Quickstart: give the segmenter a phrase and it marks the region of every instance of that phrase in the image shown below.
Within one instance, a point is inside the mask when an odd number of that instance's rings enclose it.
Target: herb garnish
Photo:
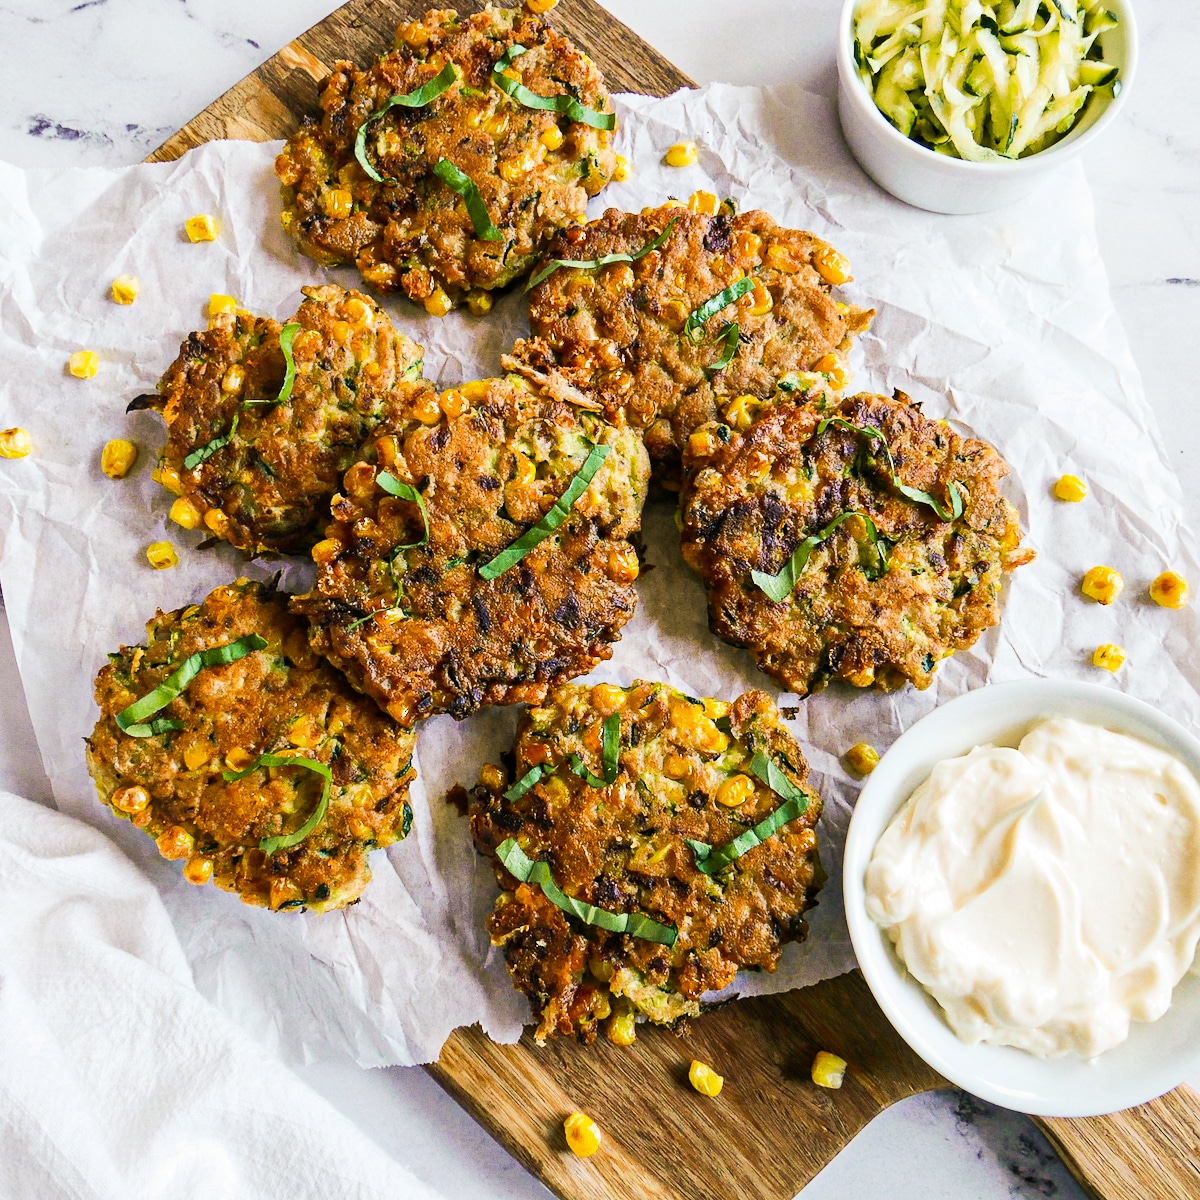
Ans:
[[[593,444],[587,458],[564,492],[543,517],[524,534],[479,569],[479,575],[486,580],[492,580],[505,573],[564,523],[571,509],[584,493],[613,448],[604,444]]]
[[[416,542],[399,544],[394,549],[399,550],[423,546],[429,541],[430,531],[428,512],[422,494],[413,486],[399,480],[386,470],[378,473],[375,481],[382,490],[395,497],[416,503],[421,513],[424,525],[424,535]]]
[[[513,786],[503,793],[504,800],[515,801],[522,797],[548,773],[544,765],[539,764],[534,766],[521,777]]]
[[[385,178],[379,174],[369,160],[366,151],[366,137],[368,126],[380,119],[393,107],[400,106],[411,108],[424,107],[449,89],[460,76],[454,64],[448,63],[438,74],[416,89],[408,93],[392,96],[382,107],[371,114],[357,130],[354,148],[355,157],[366,174],[376,182],[385,182]]]
[[[193,451],[184,458],[183,463],[184,468],[188,470],[194,469],[228,444],[237,431],[240,413],[235,411],[231,425],[227,433],[214,438],[204,445]]]
[[[448,159],[443,157],[438,160],[433,169],[435,175],[459,195],[463,200],[475,231],[476,236],[482,240],[495,241],[504,241],[504,235],[492,222],[490,215],[475,183]]]
[[[676,927],[659,923],[640,913],[615,913],[568,896],[555,884],[548,862],[529,859],[515,840],[509,837],[497,847],[496,855],[512,876],[523,882],[530,882],[538,886],[549,901],[563,911],[585,923],[615,933],[625,934],[669,947],[674,945],[678,934]]]
[[[655,239],[639,250],[632,253],[616,253],[589,260],[555,259],[533,275],[524,289],[527,292],[542,282],[561,267],[577,269],[595,269],[615,263],[634,263],[664,245],[680,218],[676,217],[672,219],[664,229]]]
[[[570,95],[543,96],[533,92],[518,81],[504,74],[512,65],[514,59],[528,52],[527,48],[519,44],[513,44],[493,66],[492,78],[495,85],[518,104],[530,109],[554,112],[571,120],[600,130],[611,131],[616,127],[616,117],[614,113],[599,112],[586,106]]]
[[[841,514],[817,533],[806,538],[798,544],[781,570],[775,576],[756,570],[751,571],[752,581],[775,602],[784,601],[791,593],[813,550],[824,541],[845,521],[852,517],[860,517],[866,525],[868,538],[878,559],[878,570],[865,572],[868,579],[874,581],[886,574],[889,564],[886,544],[870,516],[856,511],[848,511]]]
[[[226,782],[238,781],[260,768],[301,767],[320,775],[323,780],[321,796],[315,808],[303,825],[291,833],[260,839],[259,847],[266,855],[272,855],[279,850],[293,847],[307,838],[324,820],[329,805],[332,779],[331,768],[324,763],[307,757],[296,755],[280,755],[267,753],[241,771],[224,770],[222,776]]]
[[[684,326],[684,334],[693,343],[699,345],[705,341],[705,326],[709,319],[754,289],[754,280],[749,276],[743,276],[704,303],[689,315]],[[735,357],[740,337],[740,327],[737,321],[726,322],[710,342],[722,344],[722,351],[717,361],[704,368],[705,375],[711,375],[728,366]]]
[[[116,724],[129,736],[140,738],[154,736],[171,728],[182,728],[182,723],[162,719],[145,724],[147,719],[179,697],[201,670],[207,667],[232,663],[255,651],[264,649],[268,643],[261,635],[252,634],[230,643],[194,653],[185,660],[154,690],[132,703],[115,716]]]
[[[620,732],[620,714],[612,713],[603,721],[603,777],[598,777],[591,772],[577,753],[572,753],[567,760],[571,770],[593,788],[604,787],[615,783],[619,770]]]

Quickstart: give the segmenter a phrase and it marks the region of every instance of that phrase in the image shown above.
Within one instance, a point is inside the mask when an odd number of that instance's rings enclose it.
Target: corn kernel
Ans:
[[[864,742],[855,744],[846,751],[843,757],[845,764],[854,772],[861,777],[871,773],[879,763],[880,757],[878,753],[870,744]]]
[[[673,780],[682,780],[689,776],[691,768],[690,763],[686,756],[681,755],[676,752],[670,752],[664,756],[663,765],[663,773]]]
[[[18,427],[13,427],[0,432],[0,457],[12,459],[25,457],[30,454],[32,447],[30,435],[25,429]]]
[[[1122,591],[1124,584],[1121,574],[1112,568],[1101,565],[1092,568],[1086,573],[1081,583],[1081,590],[1084,595],[1104,605],[1111,604]]]
[[[179,826],[170,826],[155,840],[161,856],[168,859],[188,858],[192,854],[194,843],[194,838],[188,831]]]
[[[637,579],[640,572],[640,566],[636,549],[629,542],[621,542],[609,548],[607,568],[611,581],[621,584],[628,584]]]
[[[159,570],[171,568],[179,563],[178,556],[173,546],[168,541],[161,541],[152,544],[146,548],[146,556],[149,563],[154,569]]]
[[[710,698],[706,698],[701,701],[705,715],[716,721],[718,719],[728,716],[731,708],[731,703],[724,701]]]
[[[456,389],[449,389],[441,394],[439,402],[442,412],[451,419],[461,416],[468,409],[468,401],[461,391]]]
[[[498,168],[499,175],[508,183],[518,183],[533,170],[537,163],[536,158],[531,154],[527,153],[515,158],[501,161]]]
[[[137,447],[133,442],[123,439],[112,439],[104,446],[101,456],[101,469],[109,478],[118,479],[125,477],[134,465],[138,452]]]
[[[315,544],[311,552],[311,556],[318,565],[323,565],[333,560],[340,554],[341,544],[337,539],[325,539]]]
[[[310,749],[314,748],[320,740],[321,733],[312,717],[306,716],[299,718],[290,725],[286,736],[289,743],[299,748]]]
[[[631,1002],[625,997],[619,996],[613,1000],[614,1010],[606,1025],[605,1033],[607,1039],[613,1044],[626,1047],[633,1045],[636,1041],[636,1016]]]
[[[615,163],[611,179],[615,182],[621,182],[627,180],[630,174],[630,164],[629,159],[625,156],[619,154],[615,156]]]
[[[581,1111],[576,1111],[569,1115],[564,1122],[564,1131],[568,1146],[577,1157],[589,1157],[599,1151],[602,1135],[599,1127],[593,1119]],[[550,6],[547,0],[526,0],[527,5],[535,12],[532,5],[545,3]]]
[[[498,765],[488,763],[483,766],[480,775],[480,781],[484,786],[493,791],[499,791],[503,789],[508,781],[505,773]]]
[[[844,388],[849,378],[849,373],[834,353],[824,355],[813,364],[813,371],[825,375],[830,385],[836,390]]]
[[[185,221],[185,232],[191,242],[196,243],[203,241],[210,241],[216,239],[216,221],[210,214],[198,214]]]
[[[713,215],[717,212],[719,205],[718,197],[713,193],[703,190],[696,190],[689,199],[687,207],[691,212],[704,215]]]
[[[763,402],[753,395],[745,394],[734,398],[725,409],[723,414],[725,421],[739,431],[744,431],[751,425],[763,406]]]
[[[736,774],[724,780],[718,787],[715,798],[719,804],[730,808],[739,807],[752,797],[755,791],[755,784],[751,778],[743,774]]]
[[[229,525],[229,518],[222,510],[213,508],[204,512],[203,523],[211,532],[218,536],[223,536]]]
[[[698,1093],[710,1097],[715,1097],[719,1095],[723,1087],[724,1079],[708,1065],[698,1060],[692,1060],[687,1075],[692,1086]]]
[[[236,747],[228,752],[224,757],[225,767],[231,771],[239,771],[251,765],[255,760],[255,754],[241,747]]]
[[[760,252],[762,240],[760,236],[752,232],[744,230],[740,230],[734,233],[733,244],[736,256],[741,258],[758,259]]]
[[[167,490],[177,495],[182,492],[182,483],[178,471],[172,467],[158,467],[152,474],[152,478]]]
[[[1053,490],[1056,497],[1060,500],[1068,502],[1080,502],[1087,496],[1088,490],[1086,484],[1077,476],[1065,474],[1055,483]]]
[[[550,151],[554,151],[560,148],[563,144],[564,140],[564,136],[560,128],[556,125],[552,125],[545,130],[540,136],[540,140],[543,146]]]
[[[1115,644],[1108,643],[1097,646],[1092,658],[1093,665],[1102,669],[1115,673],[1124,664],[1126,657],[1123,648]]]
[[[414,21],[403,28],[401,36],[408,45],[416,50],[428,45],[430,38],[429,29],[421,21]]]
[[[151,798],[146,788],[139,786],[128,786],[119,789],[112,794],[111,801],[112,806],[119,811],[132,815],[142,812],[148,808]]]
[[[334,219],[344,219],[351,215],[353,208],[353,197],[349,191],[338,188],[332,188],[322,192],[320,199],[320,204],[325,215]]]
[[[202,886],[211,881],[213,873],[213,861],[200,855],[192,855],[185,863],[182,873],[185,880],[193,885]]]
[[[714,454],[721,444],[714,430],[709,428],[694,431],[688,438],[687,448],[689,456],[696,458],[706,458]]]
[[[424,395],[412,405],[411,414],[414,418],[423,423],[429,425],[437,424],[442,419],[442,411],[437,395],[433,393]]]
[[[613,684],[602,683],[596,685],[591,689],[590,698],[592,705],[603,718],[620,711],[625,705],[626,697],[625,690]]]
[[[690,141],[673,144],[665,153],[664,162],[669,166],[680,168],[698,163],[699,154],[695,143]]]
[[[196,742],[185,749],[183,755],[184,762],[188,770],[196,770],[205,765],[211,759],[211,752],[208,746]]]
[[[245,374],[243,367],[238,364],[233,364],[228,369],[223,377],[221,386],[222,390],[228,394],[236,394],[241,390],[244,384]]]
[[[842,1086],[847,1066],[847,1061],[830,1052],[822,1050],[818,1052],[813,1063],[811,1073],[812,1081],[819,1086],[836,1090]]]
[[[298,886],[290,880],[275,877],[270,883],[268,906],[275,911],[282,909],[285,905],[291,905],[294,901],[303,899],[303,894]]]
[[[490,292],[482,289],[472,289],[466,295],[465,299],[466,305],[470,313],[475,316],[485,316],[491,312],[494,301]]]
[[[447,293],[439,286],[423,303],[425,310],[430,314],[437,317],[444,317],[453,309],[453,303]]]
[[[486,399],[491,388],[491,381],[485,379],[470,381],[461,385],[458,389],[469,402],[475,403]]]
[[[849,260],[839,252],[829,246],[819,246],[813,254],[813,262],[818,272],[826,282],[832,285],[839,285],[851,280]]]
[[[1183,577],[1171,570],[1159,575],[1152,583],[1149,590],[1150,597],[1158,604],[1164,607],[1175,609],[1185,606],[1188,602],[1189,585]]]
[[[78,378],[87,379],[94,377],[97,372],[99,364],[99,358],[96,352],[88,350],[79,350],[71,354],[68,361],[68,369],[70,374]]]
[[[183,528],[189,530],[197,528],[201,522],[203,514],[196,504],[189,497],[180,497],[173,502],[168,517]]]
[[[753,288],[750,294],[751,303],[748,310],[750,316],[764,316],[773,309],[773,298],[768,288],[759,280],[755,280]]]
[[[239,307],[238,302],[233,296],[224,294],[212,293],[209,298],[208,314],[210,318],[220,315],[235,313]]]
[[[111,297],[114,302],[121,305],[129,305],[133,304],[140,290],[140,281],[132,275],[121,275],[112,282],[111,289]]]

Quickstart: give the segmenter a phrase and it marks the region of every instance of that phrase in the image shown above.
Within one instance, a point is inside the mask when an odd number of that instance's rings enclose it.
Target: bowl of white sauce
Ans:
[[[845,846],[844,893],[851,938],[865,977],[886,1016],[913,1049],[949,1081],[993,1103],[1035,1115],[1074,1117],[1098,1115],[1141,1104],[1170,1090],[1200,1069],[1200,972],[1193,963],[1200,934],[1200,740],[1155,708],[1108,688],[1072,682],[1033,680],[979,688],[937,708],[898,738],[869,777],[858,799]]]

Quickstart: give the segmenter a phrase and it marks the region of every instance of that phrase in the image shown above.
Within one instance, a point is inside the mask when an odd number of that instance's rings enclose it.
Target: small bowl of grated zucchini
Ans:
[[[839,116],[848,145],[868,175],[902,201],[933,211],[958,214],[989,211],[1014,201],[1048,173],[1089,146],[1116,117],[1129,94],[1137,59],[1137,33],[1128,0],[846,0],[840,21],[838,42]]]

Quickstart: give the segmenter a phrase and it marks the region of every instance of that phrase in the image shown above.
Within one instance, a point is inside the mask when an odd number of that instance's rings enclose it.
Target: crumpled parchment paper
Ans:
[[[164,526],[170,498],[148,476],[165,435],[155,415],[124,413],[129,398],[152,389],[189,330],[204,327],[209,292],[232,293],[250,310],[284,319],[296,309],[301,285],[330,279],[353,286],[352,271],[324,271],[297,254],[281,230],[272,161],[277,145],[210,144],[176,163],[113,170],[23,171],[0,164],[0,426],[22,425],[34,436],[33,456],[0,465],[0,576],[34,728],[58,806],[113,836],[160,887],[201,990],[259,1038],[294,1060],[348,1056],[364,1066],[431,1061],[454,1026],[477,1021],[496,1039],[515,1040],[527,1013],[483,931],[496,883],[473,853],[464,819],[441,799],[451,784],[466,782],[511,739],[518,712],[490,709],[464,723],[438,717],[421,728],[412,836],[371,860],[375,876],[359,906],[327,916],[276,915],[241,905],[235,896],[189,886],[141,834],[96,803],[81,744],[96,718],[90,687],[107,651],[141,640],[149,616],[194,601],[240,573],[265,578],[280,570],[290,591],[307,586],[306,563],[245,563],[229,547],[193,552],[200,535]],[[788,947],[777,973],[742,976],[731,990],[747,994],[811,984],[854,965],[839,894],[842,843],[857,787],[837,762],[848,745],[866,739],[880,749],[940,701],[988,682],[1033,675],[1086,679],[1127,690],[1195,725],[1200,717],[1196,611],[1169,612],[1147,600],[1146,585],[1166,566],[1200,579],[1176,484],[1108,294],[1083,168],[1071,163],[1020,204],[992,215],[946,218],[911,209],[878,191],[847,155],[830,102],[796,88],[752,89],[717,85],[663,99],[619,97],[620,145],[635,173],[592,203],[594,215],[611,205],[632,210],[704,187],[828,239],[851,258],[856,277],[840,296],[879,311],[854,356],[857,389],[908,391],[930,413],[995,444],[1014,468],[1007,485],[1039,557],[1006,587],[1004,624],[940,669],[931,689],[886,695],[836,686],[800,704],[795,724],[825,803],[820,853],[830,875],[805,945]],[[773,683],[708,633],[703,588],[681,561],[670,505],[658,501],[644,517],[650,565],[639,582],[640,609],[596,679],[663,678],[695,694],[727,697]],[[523,302],[513,294],[482,321],[457,313],[439,322],[399,299],[386,304],[399,327],[427,347],[426,371],[444,384],[497,372],[499,356],[524,329]],[[1118,603],[1104,608],[1079,596],[1078,578],[1097,562],[1121,569],[1128,587]],[[99,471],[99,450],[113,436],[130,436],[142,449],[135,473],[114,483]],[[145,564],[145,545],[167,536],[182,548],[179,568],[157,573]],[[1093,647],[1108,640],[1125,646],[1129,663],[1115,678],[1089,665]],[[182,235],[183,220],[202,211],[220,218],[220,238],[193,246]],[[1091,493],[1082,505],[1054,501],[1049,487],[1065,471],[1085,477]],[[661,164],[665,147],[684,138],[702,147],[698,165],[675,170]],[[85,382],[65,373],[67,356],[79,347],[100,353],[100,373]],[[143,290],[132,308],[113,305],[107,287],[122,272],[139,276]]]

